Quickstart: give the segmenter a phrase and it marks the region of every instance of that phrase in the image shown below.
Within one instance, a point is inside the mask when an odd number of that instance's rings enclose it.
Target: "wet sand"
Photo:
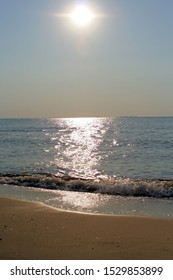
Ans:
[[[7,260],[11,259],[22,260],[28,259],[32,260],[43,259],[47,260],[52,259],[76,260],[78,259],[83,260],[120,259],[118,260],[151,259],[173,259],[173,220],[135,217],[91,215],[61,211],[52,208],[39,203],[28,202],[4,198],[0,198],[0,259]]]

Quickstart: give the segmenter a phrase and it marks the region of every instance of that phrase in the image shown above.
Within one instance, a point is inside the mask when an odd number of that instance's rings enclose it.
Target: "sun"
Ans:
[[[78,6],[73,10],[72,11],[69,15],[69,16],[73,23],[74,23],[79,27],[86,27],[90,25],[94,19],[95,16],[91,9],[88,7],[83,5],[79,5],[81,6]]]

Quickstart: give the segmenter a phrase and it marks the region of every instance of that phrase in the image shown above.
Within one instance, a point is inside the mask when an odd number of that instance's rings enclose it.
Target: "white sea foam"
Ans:
[[[173,198],[173,180],[153,180],[121,178],[110,178],[106,180],[101,179],[97,179],[97,181],[88,179],[83,179],[66,176],[67,177],[58,177],[53,175],[47,174],[0,174],[0,184],[4,184],[21,186],[37,188],[57,190],[64,190],[80,192],[97,193],[113,195],[126,196],[132,196],[136,197],[138,196],[143,197],[166,198]]]

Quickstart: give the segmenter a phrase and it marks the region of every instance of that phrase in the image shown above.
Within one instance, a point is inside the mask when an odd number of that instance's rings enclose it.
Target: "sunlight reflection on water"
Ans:
[[[138,216],[160,217],[169,218],[173,219],[173,201],[169,199],[156,199],[150,198],[113,196],[92,193],[74,192],[54,190],[40,189],[28,187],[29,188],[9,185],[5,186],[0,184],[0,196],[31,201],[38,201],[53,207],[64,210],[81,212],[86,213],[119,215]]]
[[[99,194],[82,193],[78,192],[61,192],[60,197],[52,199],[51,202],[53,204],[59,203],[61,200],[61,205],[62,203],[63,207],[71,209],[76,209],[80,211],[85,210],[86,210],[90,211],[90,209],[97,209],[97,208],[102,206],[107,202],[108,198],[108,196],[105,196],[105,197]]]
[[[54,141],[54,161],[58,168],[61,168],[61,170],[69,170],[68,175],[72,176],[76,175],[80,177],[89,178],[94,178],[98,172],[96,167],[102,156],[99,153],[99,146],[102,142],[107,128],[108,127],[104,124],[108,121],[107,118],[78,118],[72,119],[52,119],[52,122],[56,123],[59,128],[57,134],[52,136],[52,141]]]

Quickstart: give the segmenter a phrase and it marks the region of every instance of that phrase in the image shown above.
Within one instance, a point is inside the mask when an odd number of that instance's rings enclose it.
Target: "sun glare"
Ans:
[[[89,26],[92,22],[95,16],[94,14],[89,7],[83,5],[76,7],[69,15],[71,20],[79,27],[84,27]]]

